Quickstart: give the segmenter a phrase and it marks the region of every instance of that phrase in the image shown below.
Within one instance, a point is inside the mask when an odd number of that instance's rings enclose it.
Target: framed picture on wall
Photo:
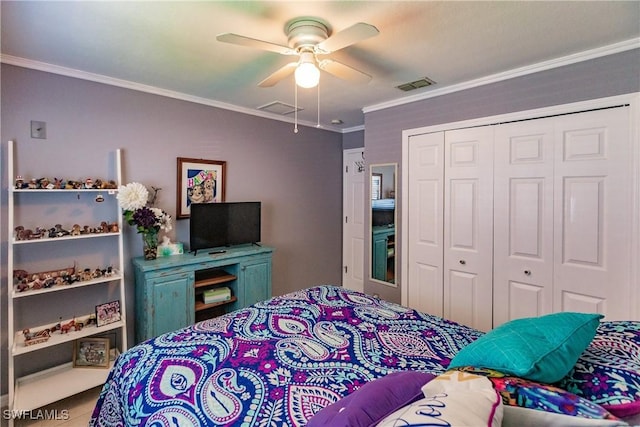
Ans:
[[[177,204],[176,215],[177,219],[190,217],[190,206],[194,203],[215,203],[224,201],[225,175],[226,162],[224,161],[183,158],[179,157],[177,160]]]

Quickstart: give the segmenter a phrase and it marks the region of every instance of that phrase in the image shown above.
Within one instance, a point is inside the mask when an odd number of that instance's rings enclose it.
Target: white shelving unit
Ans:
[[[80,338],[106,335],[115,343],[117,352],[127,350],[126,308],[123,269],[123,222],[116,189],[17,189],[10,184],[8,201],[8,287],[8,337],[9,411],[34,410],[51,403],[105,383],[109,369],[73,367],[73,352],[69,351],[67,360],[65,346],[70,347],[72,342]],[[20,290],[14,283],[14,272],[25,269],[21,264],[50,266],[29,273],[62,270],[76,264],[73,253],[77,249],[79,257],[95,256],[97,263],[110,259],[110,274],[88,280],[55,285],[48,288]],[[92,206],[86,198],[94,199],[102,194],[107,207],[100,202],[101,214],[108,213],[108,222],[118,224],[118,231],[16,241],[14,227],[21,225],[30,228],[40,224],[61,224],[74,220],[73,215],[92,217]],[[39,331],[66,323],[73,319],[82,320],[95,313],[95,301],[99,304],[110,302],[119,299],[121,320],[98,327],[93,323],[65,333],[55,330],[47,341],[25,346],[24,330]],[[11,181],[19,174],[15,162],[15,141],[8,141],[8,176]],[[116,149],[111,176],[101,178],[113,179],[119,187],[121,180],[121,151]],[[51,196],[72,213],[48,206]],[[76,309],[80,311],[63,321],[59,313]],[[38,313],[29,313],[32,301],[40,300]],[[40,324],[30,324],[32,314],[36,316]],[[52,255],[42,258],[38,249],[47,248],[43,253]],[[61,165],[60,174],[69,169],[69,165]],[[92,250],[82,250],[90,245],[96,242]],[[19,210],[21,203],[28,206]],[[57,359],[50,356],[57,352]]]

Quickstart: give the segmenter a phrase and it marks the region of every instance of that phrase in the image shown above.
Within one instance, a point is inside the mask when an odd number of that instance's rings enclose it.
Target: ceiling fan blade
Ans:
[[[317,48],[324,53],[328,53],[339,50],[362,40],[378,35],[379,33],[378,29],[372,25],[364,23],[357,23],[335,34],[334,34],[324,41],[318,44]]]
[[[232,33],[224,33],[218,35],[216,38],[218,41],[228,43],[250,47],[274,52],[285,55],[294,55],[297,53],[289,47],[252,38]]]
[[[280,68],[258,84],[259,87],[271,87],[294,72],[298,64],[297,62],[291,62]]]
[[[357,83],[366,83],[370,81],[372,77],[365,73],[356,69],[336,61],[328,59],[326,59],[319,62],[319,68],[339,78]]]

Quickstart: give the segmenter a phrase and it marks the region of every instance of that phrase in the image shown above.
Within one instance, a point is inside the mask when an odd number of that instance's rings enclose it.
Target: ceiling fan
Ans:
[[[363,23],[357,23],[330,36],[329,26],[319,18],[305,17],[292,19],[286,26],[285,32],[288,38],[288,46],[269,42],[231,33],[224,33],[217,36],[217,41],[261,49],[285,55],[299,56],[297,61],[289,63],[277,70],[257,85],[261,87],[271,87],[295,72],[296,85],[307,88],[314,87],[318,84],[321,69],[339,78],[358,83],[367,83],[372,77],[361,71],[339,62],[328,58],[322,59],[318,58],[379,34],[377,28],[369,24]]]

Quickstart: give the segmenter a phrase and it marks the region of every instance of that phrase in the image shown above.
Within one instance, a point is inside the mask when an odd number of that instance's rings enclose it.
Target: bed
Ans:
[[[89,426],[255,426],[370,425],[374,419],[371,411],[377,411],[375,422],[391,417],[385,425],[406,425],[393,420],[397,410],[421,403],[427,385],[444,383],[436,380],[452,374],[449,365],[462,349],[480,341],[484,334],[472,328],[344,288],[326,285],[314,287],[264,301],[244,309],[165,334],[137,345],[119,356],[101,392]],[[493,382],[483,410],[494,420],[493,425],[501,425],[505,396],[492,391],[497,383],[505,384],[505,375],[487,369],[472,371],[467,367],[460,367],[459,372],[480,377],[487,383]],[[617,417],[599,413],[600,405],[581,408],[581,417],[591,411],[592,418],[625,424]],[[640,382],[629,393],[629,399],[618,396],[630,416],[636,409],[635,395],[640,396]],[[337,420],[357,407],[360,412],[353,415],[357,421]],[[385,403],[372,400],[372,395],[385,395]],[[462,405],[470,406],[468,397],[461,396]],[[514,406],[527,407],[517,401]],[[640,337],[639,327],[633,333]]]

